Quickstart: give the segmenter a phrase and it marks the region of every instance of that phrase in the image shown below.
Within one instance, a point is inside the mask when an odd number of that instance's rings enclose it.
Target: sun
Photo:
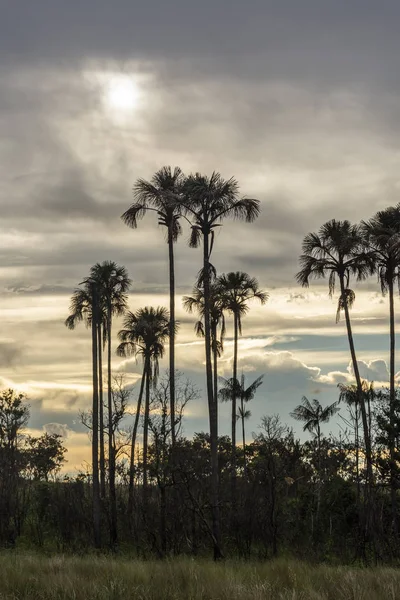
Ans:
[[[139,88],[135,81],[130,77],[126,75],[119,75],[111,78],[107,85],[106,96],[107,104],[112,108],[122,111],[129,111],[136,108],[139,100]]]

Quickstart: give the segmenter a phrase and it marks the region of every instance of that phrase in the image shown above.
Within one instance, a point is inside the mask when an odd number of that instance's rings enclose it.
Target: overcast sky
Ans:
[[[124,226],[119,216],[130,205],[132,184],[139,177],[149,178],[162,165],[178,165],[186,172],[219,170],[224,177],[236,176],[244,194],[261,199],[262,215],[254,225],[225,223],[217,236],[213,261],[219,272],[241,269],[258,278],[261,287],[271,294],[265,307],[254,306],[244,321],[239,365],[251,380],[265,372],[265,381],[251,407],[253,416],[248,425],[249,436],[257,432],[260,416],[278,412],[292,425],[289,415],[304,394],[327,404],[337,398],[337,382],[352,379],[344,323],[335,324],[335,301],[328,298],[326,286],[315,284],[309,291],[300,289],[294,281],[302,238],[330,218],[360,220],[399,200],[400,72],[398,68],[400,4],[395,0],[279,0],[202,0],[149,0],[145,2],[93,0],[0,0],[0,323],[0,372],[4,385],[21,386],[30,396],[32,429],[65,432],[70,470],[89,458],[87,436],[77,421],[78,410],[90,406],[90,333],[83,328],[70,333],[63,325],[72,291],[94,262],[110,259],[125,265],[134,281],[129,307],[168,304],[167,250],[163,234],[150,213],[135,232]],[[380,296],[375,280],[356,288],[357,300],[353,311],[357,350],[365,378],[387,381],[388,334],[387,301]],[[188,409],[185,434],[208,429],[204,394],[203,346],[193,335],[193,318],[183,312],[178,298],[178,317],[181,322],[176,366],[199,385],[202,397]],[[201,252],[187,248],[187,230],[176,247],[178,294],[189,293],[201,262]],[[136,380],[142,365],[114,358],[113,367]],[[233,347],[228,339],[220,373],[229,377]],[[228,407],[221,407],[220,432],[229,432]]]

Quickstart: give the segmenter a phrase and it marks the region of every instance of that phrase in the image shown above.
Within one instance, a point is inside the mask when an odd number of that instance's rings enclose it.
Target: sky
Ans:
[[[180,166],[185,173],[219,171],[225,178],[235,176],[244,195],[261,199],[261,215],[253,225],[225,222],[216,239],[213,262],[220,273],[240,269],[255,277],[271,297],[264,307],[254,303],[244,321],[238,361],[249,382],[264,373],[264,381],[251,405],[252,417],[247,424],[248,437],[258,433],[261,416],[276,413],[301,432],[289,414],[305,394],[326,404],[337,399],[337,383],[353,380],[344,323],[335,324],[336,298],[330,299],[324,281],[302,290],[294,280],[303,236],[331,218],[358,221],[399,200],[400,79],[398,66],[400,5],[394,0],[301,0],[229,0],[149,0],[143,4],[127,1],[0,0],[0,384],[23,390],[29,396],[31,433],[55,432],[64,434],[70,472],[89,461],[89,441],[77,414],[90,406],[90,333],[83,326],[72,332],[63,327],[72,291],[96,261],[113,260],[126,266],[133,281],[129,302],[132,311],[146,305],[168,306],[167,248],[164,235],[150,213],[134,232],[119,219],[132,202],[132,186],[138,177],[148,178],[163,165]],[[201,251],[188,248],[186,228],[176,247],[177,310],[180,327],[177,343],[177,367],[199,387],[199,399],[187,407],[184,434],[208,429],[202,343],[193,335],[194,318],[183,311],[180,296],[189,293],[201,264]],[[374,278],[355,288],[357,296],[353,312],[356,347],[362,375],[372,381],[387,382],[388,306]],[[125,373],[130,384],[138,380],[142,364],[114,357],[112,370]],[[229,378],[232,361],[232,323],[228,322],[228,336],[220,374]],[[220,432],[229,433],[229,406],[220,406]]]

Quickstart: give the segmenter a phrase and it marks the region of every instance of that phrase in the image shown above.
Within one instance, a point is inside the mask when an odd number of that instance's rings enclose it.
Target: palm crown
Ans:
[[[400,286],[399,270],[400,260],[400,203],[394,207],[390,207],[385,210],[377,212],[375,216],[368,221],[361,221],[361,229],[364,234],[368,245],[375,257],[375,265],[382,291],[384,294],[388,291],[388,287],[396,278]]]
[[[293,418],[304,423],[303,430],[306,431],[313,432],[318,429],[321,423],[328,422],[331,417],[337,412],[339,411],[338,405],[338,401],[324,408],[317,399],[314,399],[310,402],[304,395],[301,404],[292,412],[290,414]]]
[[[183,187],[183,195],[180,202],[183,211],[193,221],[190,242],[190,246],[195,247],[199,246],[201,234],[212,234],[210,252],[211,256],[215,228],[221,225],[223,218],[230,217],[251,222],[257,218],[260,210],[258,199],[239,198],[239,188],[238,183],[233,177],[225,181],[218,172],[213,172],[210,177],[197,173],[188,177]]]
[[[341,292],[338,304],[337,321],[345,305],[351,307],[355,298],[355,294],[349,287],[350,279],[352,275],[359,281],[363,281],[374,272],[374,254],[366,248],[365,243],[360,226],[351,224],[348,220],[338,221],[334,219],[321,226],[318,233],[310,233],[304,238],[302,246],[302,254],[300,258],[301,269],[296,276],[297,281],[304,287],[308,287],[311,278],[317,279],[324,278],[329,274],[328,286],[330,297],[335,293],[336,276],[340,282]]]
[[[219,326],[220,328],[220,340],[214,339],[212,341],[213,345],[216,344],[219,355],[223,349],[223,343],[226,331],[223,303],[215,284],[210,284],[210,314],[211,330],[215,336]],[[196,310],[200,317],[200,319],[195,325],[196,334],[200,336],[204,336],[204,313],[205,309],[204,302],[204,291],[202,287],[197,286],[193,289],[192,296],[184,296],[182,300],[184,308],[190,313],[194,312]]]
[[[251,277],[246,273],[238,271],[220,275],[217,280],[216,285],[216,293],[220,296],[222,307],[237,316],[239,332],[241,335],[241,317],[245,315],[249,309],[247,302],[254,298],[260,300],[261,304],[265,303],[269,297],[268,293],[259,290],[257,279]]]
[[[240,382],[237,378],[236,381],[232,378],[228,379],[221,377],[219,378],[223,386],[219,391],[220,400],[224,402],[230,402],[234,393],[237,398],[246,403],[254,399],[257,389],[261,386],[264,375],[259,376],[255,381],[246,388],[245,375],[241,374]]]
[[[143,360],[148,360],[152,362],[154,367],[153,376],[156,380],[158,372],[158,360],[164,356],[165,344],[169,336],[169,314],[166,308],[161,307],[155,308],[149,306],[139,310],[134,313],[128,312],[125,317],[123,324],[123,328],[119,331],[118,335],[120,343],[117,349],[118,356],[142,355]]]
[[[148,210],[155,211],[158,216],[160,225],[167,227],[172,236],[173,241],[176,241],[181,232],[181,226],[179,222],[179,218],[181,214],[181,207],[179,200],[181,194],[184,181],[184,176],[180,168],[176,166],[173,171],[170,167],[163,167],[154,174],[150,181],[143,179],[138,179],[134,186],[133,191],[135,201],[127,211],[122,216],[123,221],[129,226],[133,228],[137,228],[137,221],[143,218]]]

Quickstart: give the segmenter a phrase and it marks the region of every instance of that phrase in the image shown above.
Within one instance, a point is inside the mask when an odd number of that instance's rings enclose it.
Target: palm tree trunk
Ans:
[[[170,225],[168,233],[169,263],[169,277],[170,299],[170,311],[169,334],[169,375],[170,397],[170,408],[171,430],[171,435],[172,447],[175,448],[175,366],[175,283],[174,260],[174,252],[172,231]]]
[[[371,442],[367,416],[361,380],[355,350],[350,318],[349,309],[346,301],[344,301],[344,311],[351,356],[352,363],[357,387],[358,396],[362,419],[364,438],[366,452],[367,474],[367,483],[366,488],[368,495],[373,482],[372,465],[372,459]],[[343,298],[345,298],[345,287],[343,278],[340,279],[341,293]]]
[[[396,402],[395,379],[395,326],[394,303],[394,292],[393,279],[391,278],[388,285],[389,289],[390,324],[390,395],[389,418],[389,442],[390,464],[390,478],[391,494],[392,516],[393,528],[395,536],[398,537],[397,497],[396,499],[396,468],[395,445],[395,406]]]
[[[98,316],[97,295],[96,290],[92,288],[92,309],[93,313],[91,329],[92,329],[92,370],[93,392],[92,415],[92,465],[93,497],[93,514],[94,536],[94,543],[96,548],[100,548],[101,544],[100,511],[99,465],[99,437],[98,439],[99,429],[98,417],[99,409],[98,376],[98,359],[97,336],[97,320]]]
[[[149,358],[148,363],[148,367],[146,379],[145,404],[144,422],[143,439],[143,488],[144,496],[146,496],[148,479],[148,470],[147,466],[148,460],[148,437],[149,423],[150,401],[150,393],[151,371],[151,364]]]
[[[103,500],[106,494],[105,473],[105,454],[104,431],[104,416],[103,393],[103,378],[102,355],[102,327],[100,322],[97,326],[98,344],[98,370],[99,392],[99,427],[100,463],[99,461],[100,469],[100,495]]]
[[[213,391],[214,397],[216,403],[217,417],[218,419],[218,358],[217,337],[217,333],[216,326],[213,322],[211,333],[212,344],[213,356],[213,383],[214,387]]]
[[[108,334],[108,348],[107,363],[108,411],[108,435],[109,439],[108,448],[109,476],[110,513],[110,544],[113,549],[116,545],[118,540],[117,521],[116,491],[115,482],[115,451],[113,441],[113,417],[112,394],[112,374],[111,367],[112,345],[111,339],[112,319],[111,305],[109,302],[107,318]]]
[[[214,398],[211,348],[210,298],[210,274],[209,251],[209,235],[206,231],[203,236],[203,259],[204,281],[204,319],[205,341],[206,369],[206,375],[210,430],[211,468],[211,497],[212,519],[212,528],[214,548],[214,560],[219,560],[222,556],[220,544],[220,527],[219,504],[219,477],[218,454],[218,425],[217,398]]]
[[[317,443],[318,459],[317,457],[318,465],[318,471],[317,504],[317,509],[316,518],[317,524],[319,520],[320,507],[321,499],[321,437],[320,424],[318,421],[317,428]]]
[[[244,470],[244,475],[245,479],[247,478],[247,474],[246,453],[245,432],[245,424],[244,405],[243,398],[241,398],[241,410],[242,416],[241,414],[242,428],[243,449]]]
[[[140,417],[142,401],[144,391],[144,387],[147,375],[147,370],[148,368],[147,363],[147,359],[145,359],[139,394],[138,399],[134,425],[132,433],[131,444],[130,461],[129,476],[128,499],[128,513],[131,517],[133,506],[133,491],[134,485],[135,453],[135,446],[137,435],[138,426]]]
[[[360,504],[360,484],[359,461],[359,421],[358,402],[356,402],[355,407],[355,434],[356,456],[356,471],[357,493],[357,506],[359,510]]]
[[[236,395],[237,373],[238,351],[238,315],[234,313],[234,346],[233,369],[232,405],[232,414],[231,418],[232,436],[231,461],[232,465],[231,476],[231,482],[232,504],[233,512],[235,515],[236,509]]]

